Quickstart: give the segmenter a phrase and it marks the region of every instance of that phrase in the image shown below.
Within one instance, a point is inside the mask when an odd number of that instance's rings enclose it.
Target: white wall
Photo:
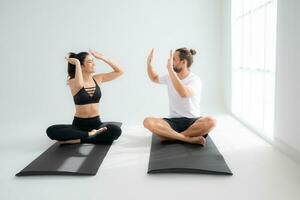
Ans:
[[[300,16],[299,12],[300,8],[300,0],[278,0],[278,12],[277,49],[276,83],[275,112],[275,139],[285,144],[286,144],[300,152],[300,130],[299,125],[300,103],[300,30]]]
[[[65,54],[70,51],[85,51],[91,48],[102,52],[124,68],[125,72],[124,76],[115,81],[102,85],[103,97],[100,105],[102,119],[123,121],[129,125],[142,123],[143,118],[147,115],[164,116],[168,114],[167,92],[165,87],[153,84],[147,79],[145,62],[149,51],[153,46],[157,49],[154,62],[157,72],[166,73],[165,67],[169,49],[186,46],[198,50],[192,70],[202,78],[204,86],[201,106],[204,114],[208,114],[213,110],[222,109],[223,96],[222,89],[221,41],[221,0],[175,0],[169,1],[131,0],[123,1],[111,0],[107,1],[93,0],[82,1],[36,0],[23,1],[19,0],[0,1],[0,41],[1,69],[0,118],[1,124],[12,124],[33,123],[45,126],[55,123],[70,123],[73,117],[74,111],[73,101],[66,82],[66,64],[64,58]],[[111,68],[98,61],[97,69],[100,73]]]
[[[223,73],[222,71],[223,79],[222,87],[223,95],[223,102],[226,112],[230,113],[231,111],[231,74],[232,70],[231,65],[231,17],[231,0],[222,0],[222,34],[221,41],[222,39],[222,63]]]
[[[300,33],[300,16],[299,12],[300,8],[300,1],[296,0],[278,0],[277,7],[277,38],[276,73],[275,106],[274,137],[273,144],[280,149],[298,160],[300,160],[299,152],[300,148],[299,116],[300,110],[300,84],[299,80],[300,72],[300,41],[299,37]],[[224,64],[224,102],[226,111],[231,111],[231,61],[230,20],[230,0],[223,0],[222,9],[222,25],[223,33],[222,37],[223,45],[222,57]]]

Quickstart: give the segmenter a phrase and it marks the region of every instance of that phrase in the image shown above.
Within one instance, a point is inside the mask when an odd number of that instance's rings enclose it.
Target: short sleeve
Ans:
[[[200,79],[195,79],[197,80],[192,81],[188,84],[187,85],[192,91],[194,94],[198,94],[201,93],[202,87],[202,83]]]
[[[159,76],[159,83],[162,84],[167,84],[168,75],[162,75],[164,76]]]

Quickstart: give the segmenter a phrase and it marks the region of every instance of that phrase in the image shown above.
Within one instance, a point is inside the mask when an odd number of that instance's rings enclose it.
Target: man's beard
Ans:
[[[177,73],[180,73],[182,71],[182,67],[180,68],[176,66],[173,66],[173,70]]]

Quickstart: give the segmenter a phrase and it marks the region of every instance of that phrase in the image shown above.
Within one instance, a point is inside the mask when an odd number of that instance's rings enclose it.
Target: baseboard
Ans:
[[[298,163],[300,163],[300,152],[296,149],[287,144],[281,140],[277,138],[275,138],[273,142],[273,146],[283,153],[285,154]]]
[[[284,142],[277,138],[271,139],[267,137],[248,124],[239,119],[237,116],[230,112],[230,115],[235,119],[238,121],[255,134],[271,145],[279,151],[283,153],[289,157],[293,160],[298,163],[300,163],[300,152],[296,149],[292,147]]]

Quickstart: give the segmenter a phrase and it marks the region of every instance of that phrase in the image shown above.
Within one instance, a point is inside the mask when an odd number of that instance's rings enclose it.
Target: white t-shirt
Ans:
[[[169,74],[162,76],[159,77],[159,82],[162,84],[166,84],[168,88],[169,104],[169,108],[170,112],[169,117],[172,118],[184,117],[191,118],[200,117],[200,102],[202,87],[201,79],[196,75],[194,73],[190,72],[188,76],[181,80],[184,85],[188,87],[192,90],[194,95],[189,97],[181,97],[178,93],[174,87],[171,79],[169,75]]]

